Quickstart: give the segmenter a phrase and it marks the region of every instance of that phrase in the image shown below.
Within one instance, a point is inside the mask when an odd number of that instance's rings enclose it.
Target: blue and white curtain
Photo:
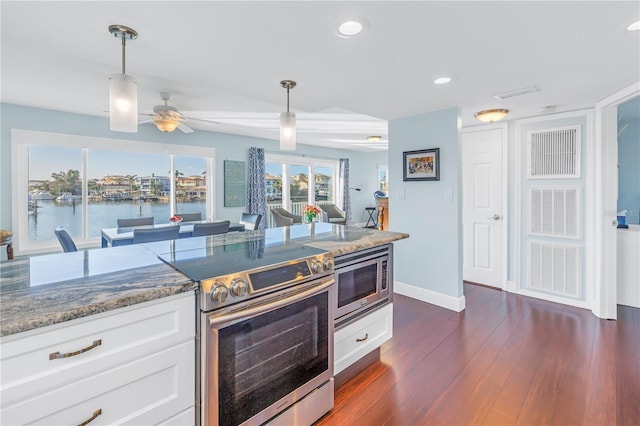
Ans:
[[[264,149],[255,147],[249,148],[249,155],[247,185],[246,212],[252,214],[262,214],[262,219],[259,225],[259,229],[265,229],[267,220],[267,206],[265,190],[266,186],[265,181],[265,160]]]
[[[352,216],[350,199],[349,182],[349,159],[344,158],[339,160],[340,161],[339,168],[339,181],[341,186],[342,187],[338,189],[342,192],[342,197],[343,203],[342,210],[346,211],[346,224],[350,225],[352,220]]]

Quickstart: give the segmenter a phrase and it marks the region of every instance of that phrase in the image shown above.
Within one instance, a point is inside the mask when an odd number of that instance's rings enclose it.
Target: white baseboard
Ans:
[[[509,292],[516,293],[517,291],[516,286],[516,282],[512,280],[507,280],[505,290]]]
[[[394,292],[406,296],[428,303],[436,305],[459,313],[465,309],[465,299],[464,295],[458,298],[446,295],[407,284],[396,281],[394,281]]]

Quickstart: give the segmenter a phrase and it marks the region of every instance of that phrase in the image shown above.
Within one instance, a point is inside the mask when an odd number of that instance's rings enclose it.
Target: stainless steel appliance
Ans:
[[[361,251],[335,258],[335,277],[337,289],[337,306],[335,316],[336,326],[340,326],[353,319],[390,301],[392,296],[392,254],[393,246],[390,244]]]
[[[199,385],[200,417],[196,422],[205,425],[311,424],[333,408],[333,347],[335,292],[333,273],[333,258],[329,252],[297,244],[284,243],[265,246],[264,239],[196,250],[176,251],[159,256],[165,261],[200,283],[199,356]]]

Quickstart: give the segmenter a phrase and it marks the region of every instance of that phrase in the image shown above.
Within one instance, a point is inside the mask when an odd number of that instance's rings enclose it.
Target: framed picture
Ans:
[[[432,148],[434,149],[429,149],[403,152],[403,163],[404,167],[403,172],[403,181],[414,181],[439,180],[440,173],[439,158],[439,148]]]

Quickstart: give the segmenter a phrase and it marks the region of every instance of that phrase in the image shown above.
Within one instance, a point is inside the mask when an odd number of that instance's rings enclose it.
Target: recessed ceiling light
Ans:
[[[640,20],[629,25],[627,28],[628,31],[640,31]]]
[[[341,36],[346,37],[353,37],[359,35],[364,29],[364,25],[357,21],[346,21],[339,25],[338,31]]]
[[[452,81],[452,78],[448,77],[441,77],[434,80],[434,84],[440,85],[442,84],[446,84]]]

